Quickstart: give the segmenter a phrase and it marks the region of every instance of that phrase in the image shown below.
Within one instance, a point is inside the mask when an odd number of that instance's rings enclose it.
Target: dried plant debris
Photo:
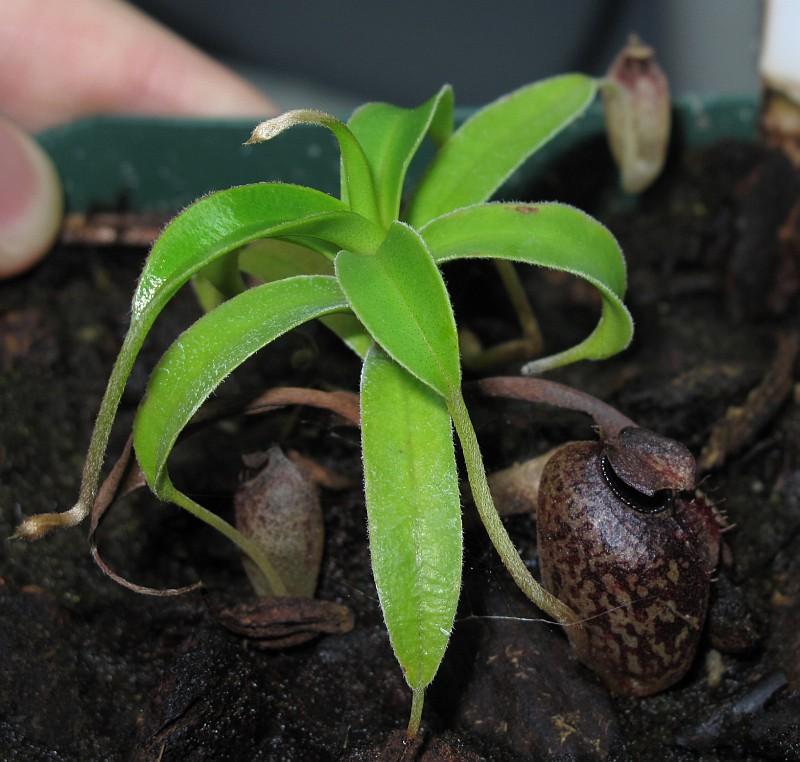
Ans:
[[[44,320],[40,310],[33,308],[18,310],[12,310],[0,314],[0,369],[6,372],[10,370],[18,359],[27,356],[36,343],[40,342],[47,336],[43,326]]]
[[[122,212],[99,212],[97,213],[71,213],[66,216],[60,232],[60,240],[63,244],[79,246],[120,246],[140,248],[149,248],[172,215]]]
[[[736,322],[783,313],[774,311],[783,306],[783,300],[772,295],[781,287],[779,278],[784,275],[782,262],[785,258],[785,244],[781,239],[781,230],[791,219],[790,214],[800,192],[800,176],[785,156],[778,152],[770,152],[737,187],[735,234],[727,263],[726,282],[726,299],[728,312]]]
[[[316,588],[322,557],[324,538],[323,516],[316,487],[307,475],[303,472],[276,445],[266,453],[264,464],[258,473],[239,487],[234,497],[236,527],[242,534],[256,542],[271,560],[290,595],[312,598]],[[272,592],[260,571],[246,559],[244,565],[255,591],[260,595],[268,595]]]
[[[795,101],[776,89],[768,88],[764,91],[760,117],[762,137],[766,145],[776,148],[785,154],[795,166],[800,166],[800,111]]]
[[[535,516],[538,502],[539,487],[543,470],[546,464],[555,451],[554,449],[533,458],[513,464],[506,468],[489,474],[488,479],[490,488],[498,510],[501,516],[529,513]]]
[[[357,486],[354,480],[306,455],[294,450],[289,450],[287,456],[309,479],[322,488],[333,491],[343,491]]]
[[[285,648],[305,643],[321,634],[346,634],[354,628],[353,612],[346,606],[330,601],[298,597],[278,597],[274,598],[259,598],[252,601],[217,608],[214,613],[220,624],[230,631],[246,638],[257,648],[267,650]]]
[[[358,395],[344,391],[336,391],[332,392],[309,388],[297,387],[276,387],[268,390],[250,403],[245,412],[250,415],[263,413],[278,408],[291,405],[305,405],[331,411],[335,413],[352,425],[356,426],[360,425],[359,404]]]
[[[712,428],[708,441],[702,451],[698,461],[699,471],[707,471],[722,466],[730,456],[738,452],[749,443],[765,424],[769,422],[792,390],[794,374],[794,367],[800,345],[800,335],[796,331],[779,335],[775,358],[760,384],[749,393],[743,405],[729,407],[722,419],[716,422]]]
[[[696,724],[682,729],[676,736],[675,740],[678,745],[689,749],[702,750],[735,743],[730,731],[751,717],[759,715],[767,703],[787,685],[786,675],[779,670],[765,676],[753,685],[746,688],[742,693],[719,705],[704,719]]]
[[[777,315],[784,315],[800,291],[800,201],[796,201],[777,234],[779,245],[776,278],[768,298],[767,304],[772,314]]]
[[[129,436],[120,456],[99,489],[93,505],[90,517],[89,544],[92,558],[103,573],[119,585],[139,594],[161,597],[167,597],[179,595],[194,591],[202,586],[199,582],[184,587],[159,589],[140,585],[129,580],[115,572],[104,560],[98,551],[96,534],[100,524],[115,501],[146,485],[144,475],[136,462],[132,458],[132,436]]]

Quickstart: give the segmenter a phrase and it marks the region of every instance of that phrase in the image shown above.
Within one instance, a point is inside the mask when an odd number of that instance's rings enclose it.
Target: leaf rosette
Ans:
[[[632,335],[632,320],[622,301],[626,287],[625,264],[615,239],[601,224],[574,208],[554,203],[527,205],[488,202],[514,169],[582,113],[597,94],[597,81],[574,73],[526,86],[479,110],[454,131],[452,90],[447,86],[416,109],[375,102],[358,109],[346,123],[316,110],[293,111],[257,126],[248,142],[259,143],[299,124],[331,130],[339,145],[341,157],[341,199],[296,185],[265,183],[223,190],[199,200],[171,221],[152,248],[133,298],[131,324],[110,379],[91,439],[78,504],[69,512],[30,517],[17,534],[34,539],[56,526],[77,524],[92,508],[109,435],[124,388],[143,342],[160,312],[182,286],[192,280],[207,313],[178,337],[155,368],[135,420],[133,442],[139,464],[154,494],[189,511],[230,538],[259,568],[275,596],[290,589],[262,547],[176,488],[169,477],[168,458],[182,430],[217,386],[246,359],[288,331],[309,320],[320,319],[363,359],[361,386],[362,451],[372,567],[390,639],[413,694],[410,734],[419,728],[425,688],[435,676],[452,630],[461,584],[462,538],[454,430],[460,443],[474,500],[488,533],[510,573],[529,598],[561,623],[575,623],[573,612],[539,586],[521,560],[494,508],[477,440],[461,391],[461,364],[456,322],[439,266],[458,259],[477,258],[557,269],[583,279],[599,291],[603,307],[594,331],[579,344],[528,364],[527,372],[538,372],[577,360],[605,358],[627,347]],[[410,198],[404,200],[409,166],[426,137],[438,148]],[[241,272],[256,276],[263,284],[246,290]]]

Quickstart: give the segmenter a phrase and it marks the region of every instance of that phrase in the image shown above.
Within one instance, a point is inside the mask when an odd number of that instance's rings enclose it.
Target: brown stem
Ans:
[[[635,422],[613,407],[593,396],[560,383],[538,378],[516,377],[493,377],[478,381],[474,385],[486,396],[505,398],[544,404],[585,413],[591,416],[602,432],[604,438],[616,437],[623,428],[638,426]]]

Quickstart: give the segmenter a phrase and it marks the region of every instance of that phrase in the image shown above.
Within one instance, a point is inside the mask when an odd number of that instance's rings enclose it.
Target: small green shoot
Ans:
[[[91,440],[78,504],[69,512],[30,517],[17,534],[34,540],[56,526],[72,526],[87,516],[94,501],[109,434],[123,390],[136,357],[156,317],[180,287],[192,279],[208,312],[177,339],[154,369],[134,423],[134,452],[152,490],[161,498],[181,506],[228,536],[260,569],[274,595],[284,595],[288,587],[264,552],[235,528],[176,489],[169,478],[167,460],[183,428],[223,379],[252,354],[302,322],[319,318],[363,358],[361,413],[365,489],[373,571],[391,642],[414,696],[408,734],[419,729],[425,690],[438,669],[452,630],[461,584],[462,534],[453,428],[460,442],[475,503],[493,544],[515,581],[532,601],[562,624],[576,624],[575,614],[536,583],[514,547],[493,505],[477,439],[462,394],[458,331],[440,265],[461,258],[491,258],[503,263],[533,264],[574,274],[595,286],[602,299],[602,312],[593,333],[576,346],[535,361],[528,369],[536,372],[579,360],[605,358],[628,346],[633,324],[622,301],[626,283],[625,264],[615,239],[601,224],[574,208],[552,203],[533,205],[486,203],[513,170],[584,111],[597,93],[597,81],[574,73],[527,86],[483,108],[453,132],[453,95],[448,86],[416,109],[367,103],[346,124],[320,111],[295,111],[257,126],[249,142],[265,140],[298,123],[331,129],[341,147],[341,200],[308,188],[278,183],[250,185],[214,193],[190,206],[165,229],[149,256],[133,300],[131,326],[113,370]],[[404,208],[407,168],[427,135],[439,147],[436,156]],[[245,291],[239,269],[257,275],[265,284]]]

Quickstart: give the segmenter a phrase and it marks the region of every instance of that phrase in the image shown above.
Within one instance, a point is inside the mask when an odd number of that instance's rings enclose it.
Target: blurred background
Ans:
[[[310,105],[344,113],[365,100],[385,100],[402,105],[416,105],[446,81],[454,85],[459,105],[482,104],[516,87],[542,77],[571,70],[601,74],[632,31],[655,47],[676,94],[711,92],[755,93],[759,84],[756,72],[762,4],[759,0],[479,0],[378,0],[265,2],[261,0],[228,0],[224,5],[218,0],[136,0],[135,4],[256,82],[285,108]]]

